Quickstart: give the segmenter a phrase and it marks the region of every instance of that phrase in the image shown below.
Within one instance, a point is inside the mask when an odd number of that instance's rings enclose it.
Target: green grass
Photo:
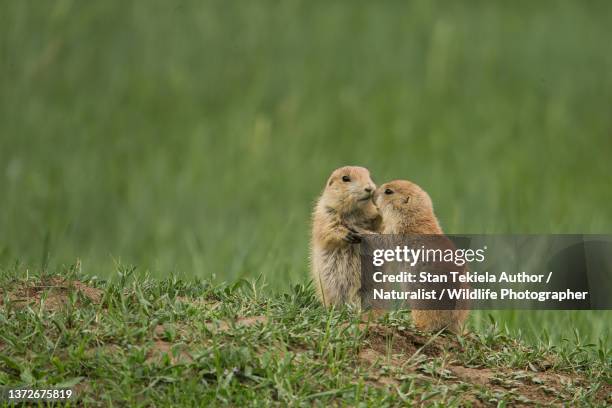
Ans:
[[[0,387],[43,388],[62,386],[73,388],[80,406],[401,406],[421,404],[425,406],[512,406],[516,404],[565,404],[569,406],[604,406],[612,402],[610,349],[603,344],[589,345],[577,339],[558,347],[543,341],[531,346],[491,321],[480,333],[456,336],[446,334],[426,335],[417,333],[404,312],[394,312],[377,320],[362,320],[360,314],[347,309],[327,311],[317,302],[312,289],[299,284],[283,294],[267,296],[258,283],[245,281],[219,286],[198,280],[185,281],[172,277],[161,280],[133,273],[133,268],[121,267],[110,282],[82,277],[76,265],[59,275],[31,275],[26,279],[12,271],[4,271],[1,276],[0,333]],[[73,279],[79,279],[89,286],[77,285]]]
[[[270,294],[308,281],[307,247],[311,206],[331,170],[346,163],[369,166],[376,182],[399,178],[413,179],[431,194],[444,229],[450,233],[606,233],[612,231],[610,173],[612,150],[612,55],[609,44],[612,4],[604,1],[470,2],[349,2],[269,1],[236,3],[224,1],[142,2],[130,5],[118,1],[66,2],[1,1],[0,7],[0,265],[54,270],[79,258],[86,274],[109,278],[116,262],[133,264],[159,278],[176,275],[218,283],[262,275]],[[555,342],[572,337],[575,327],[589,342],[610,341],[610,312],[542,313],[495,312],[498,321],[534,340],[545,329]],[[487,313],[475,314],[472,325],[479,330],[486,327]]]

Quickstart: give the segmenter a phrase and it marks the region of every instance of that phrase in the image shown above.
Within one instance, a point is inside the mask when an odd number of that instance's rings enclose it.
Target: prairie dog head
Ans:
[[[341,213],[346,213],[365,208],[372,205],[371,199],[376,187],[370,176],[369,170],[363,167],[355,166],[346,166],[334,170],[327,182],[321,200],[326,207],[331,208]]]
[[[433,216],[433,205],[430,197],[423,189],[416,184],[406,180],[396,180],[381,185],[376,191],[374,197],[374,201],[380,212],[383,218],[383,222],[386,228],[395,224],[406,223],[419,218],[425,218]]]

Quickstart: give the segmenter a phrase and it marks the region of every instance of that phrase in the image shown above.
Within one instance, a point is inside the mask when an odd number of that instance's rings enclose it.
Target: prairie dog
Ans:
[[[348,304],[360,306],[361,271],[360,252],[357,244],[361,241],[361,235],[376,229],[381,220],[376,207],[371,199],[376,187],[367,168],[355,166],[347,166],[335,170],[329,178],[323,191],[316,204],[313,215],[311,246],[311,267],[312,277],[319,296],[325,306]]]
[[[381,234],[443,235],[443,232],[434,213],[432,201],[428,194],[419,186],[411,182],[403,180],[396,180],[382,185],[376,190],[374,200],[382,216],[382,223]],[[460,332],[468,314],[468,310],[412,310],[411,314],[417,328],[424,331],[434,331],[445,329],[455,332]]]

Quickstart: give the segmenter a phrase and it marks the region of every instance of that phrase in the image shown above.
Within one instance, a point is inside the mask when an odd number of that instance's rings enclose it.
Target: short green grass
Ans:
[[[424,335],[416,332],[404,311],[366,321],[361,314],[347,309],[327,311],[320,305],[310,287],[299,284],[282,294],[270,296],[263,292],[258,282],[244,280],[232,285],[214,285],[202,280],[156,279],[135,273],[133,268],[121,266],[110,282],[82,276],[77,265],[56,276],[3,272],[0,278],[2,301],[0,308],[0,386],[18,388],[71,387],[77,397],[69,406],[324,406],[403,406],[417,404],[434,407],[564,404],[570,406],[605,406],[612,403],[611,350],[603,344],[589,345],[577,339],[558,347],[543,341],[531,346],[491,321],[477,333],[460,336],[445,334]],[[95,291],[92,295],[74,282],[77,278]]]
[[[66,0],[40,1],[0,1],[0,265],[8,269],[17,263],[33,269],[55,269],[80,257],[85,273],[108,279],[117,263],[133,264],[161,279],[173,273],[185,279],[196,278],[218,284],[262,275],[269,294],[308,282],[308,240],[310,207],[331,170],[346,163],[369,166],[376,182],[399,178],[413,179],[430,192],[445,231],[452,233],[608,233],[612,231],[610,173],[612,150],[612,54],[609,41],[612,24],[612,3],[605,1],[500,1],[326,2],[297,0],[244,2],[211,1],[83,2]],[[545,331],[556,344],[573,337],[575,328],[589,342],[610,341],[610,312],[495,312],[496,321],[534,341]],[[473,328],[486,330],[488,313],[474,314]]]

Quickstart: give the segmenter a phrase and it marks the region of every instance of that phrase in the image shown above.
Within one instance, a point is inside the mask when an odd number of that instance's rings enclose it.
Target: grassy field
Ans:
[[[268,296],[253,282],[217,286],[201,281],[182,281],[176,278],[154,279],[136,275],[128,268],[120,268],[121,275],[109,283],[80,276],[78,264],[58,276],[30,276],[27,280],[5,272],[0,278],[0,385],[27,388],[71,387],[75,397],[68,406],[330,406],[421,406],[444,407],[475,406],[608,406],[612,401],[610,350],[602,344],[593,347],[576,340],[557,348],[547,343],[527,344],[492,322],[485,330],[461,336],[443,334],[427,335],[416,331],[405,313],[397,311],[375,320],[346,309],[326,311],[315,298],[313,290],[298,284],[282,295]]]
[[[0,263],[3,270],[52,270],[80,259],[85,274],[113,277],[116,263],[132,264],[158,278],[176,275],[219,283],[260,276],[268,293],[284,292],[308,279],[307,249],[311,205],[331,170],[346,163],[369,166],[377,183],[396,178],[411,178],[430,192],[443,226],[450,233],[607,233],[612,231],[610,171],[612,152],[612,52],[609,42],[612,24],[612,3],[603,1],[471,2],[315,2],[299,1],[223,2],[83,2],[65,1],[1,1],[0,8]],[[611,312],[542,313],[494,312],[499,323],[533,340],[545,329],[554,342],[573,337],[575,328],[587,342],[610,342]],[[475,313],[472,324],[477,331],[489,330],[488,316]]]

